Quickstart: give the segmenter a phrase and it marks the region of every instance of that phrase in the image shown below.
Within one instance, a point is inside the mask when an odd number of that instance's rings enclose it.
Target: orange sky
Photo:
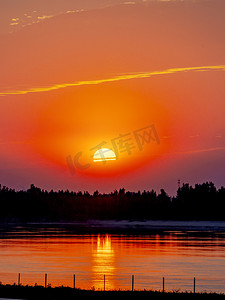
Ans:
[[[172,194],[176,190],[178,177],[183,182],[193,183],[211,180],[217,185],[224,185],[224,155],[225,151],[224,96],[225,63],[224,20],[224,2],[219,0],[199,1],[195,4],[191,1],[170,1],[166,2],[150,1],[143,3],[118,5],[97,9],[66,13],[59,14],[55,13],[50,17],[23,27],[11,33],[5,33],[0,40],[0,107],[1,111],[0,128],[0,183],[17,188],[26,188],[32,183],[44,188],[110,191],[123,186],[128,190],[159,188],[163,187]],[[94,163],[92,159],[95,150],[90,150],[100,144],[118,151],[117,161]],[[151,125],[155,125],[151,137],[140,146],[137,140],[137,132],[148,131]]]

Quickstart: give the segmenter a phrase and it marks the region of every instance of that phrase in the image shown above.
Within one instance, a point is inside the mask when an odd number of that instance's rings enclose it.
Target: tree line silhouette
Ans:
[[[154,190],[133,192],[127,191],[123,188],[107,194],[102,194],[96,191],[92,194],[86,191],[82,192],[76,192],[67,190],[51,191],[43,190],[31,184],[30,188],[25,191],[19,191],[0,185],[0,222],[23,222],[38,221],[36,222],[51,221],[57,222],[65,221],[88,220],[92,219],[105,220],[120,220],[124,219],[131,220],[145,220],[156,219],[179,220],[225,220],[225,187],[217,189],[212,182],[206,182],[201,184],[197,184],[193,187],[187,183],[178,188],[176,196],[170,197],[163,188],[158,195]]]

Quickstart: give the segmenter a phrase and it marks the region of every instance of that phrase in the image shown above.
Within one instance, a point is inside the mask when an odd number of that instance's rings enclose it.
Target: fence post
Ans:
[[[20,285],[20,272],[18,275],[18,285]]]
[[[165,280],[163,276],[163,294],[165,290]]]
[[[196,280],[194,276],[194,278],[194,295],[195,293]]]
[[[75,273],[73,276],[73,287],[75,290]]]
[[[134,291],[134,275],[132,275],[132,291]]]
[[[104,275],[104,292],[105,290],[105,273]]]
[[[47,286],[47,274],[45,274],[45,289]]]

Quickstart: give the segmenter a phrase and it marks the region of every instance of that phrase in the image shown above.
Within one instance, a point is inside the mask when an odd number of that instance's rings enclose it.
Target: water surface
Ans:
[[[20,278],[22,284],[44,284],[45,273],[48,273],[48,284],[55,286],[64,285],[73,287],[73,275],[75,274],[75,285],[80,288],[111,289],[131,289],[131,276],[134,275],[134,289],[162,289],[162,278],[165,277],[165,290],[174,290],[189,291],[193,290],[193,278],[196,277],[196,291],[202,291],[225,292],[225,280],[224,276],[225,266],[225,232],[223,225],[213,224],[203,227],[200,223],[200,227],[189,223],[190,227],[177,226],[162,228],[163,223],[153,228],[146,227],[144,232],[136,230],[134,234],[111,230],[107,227],[110,233],[99,229],[99,223],[97,229],[101,232],[91,231],[81,233],[76,226],[40,226],[1,228],[0,241],[0,282],[5,283],[18,283],[18,273],[21,273]]]

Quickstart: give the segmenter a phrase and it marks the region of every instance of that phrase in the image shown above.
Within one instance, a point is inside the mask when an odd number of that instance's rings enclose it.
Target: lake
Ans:
[[[20,280],[23,285],[45,284],[45,274],[47,274],[47,283],[53,286],[73,286],[75,273],[75,284],[76,288],[95,289],[131,289],[132,275],[134,275],[134,289],[140,290],[147,289],[162,290],[163,276],[165,280],[165,290],[193,291],[193,281],[196,277],[196,291],[219,292],[225,293],[225,222],[185,222],[163,221],[135,222],[100,222],[65,224],[31,224],[27,226],[2,226],[0,232],[0,280],[3,284],[8,283],[12,284],[18,282],[18,273],[20,273]]]

